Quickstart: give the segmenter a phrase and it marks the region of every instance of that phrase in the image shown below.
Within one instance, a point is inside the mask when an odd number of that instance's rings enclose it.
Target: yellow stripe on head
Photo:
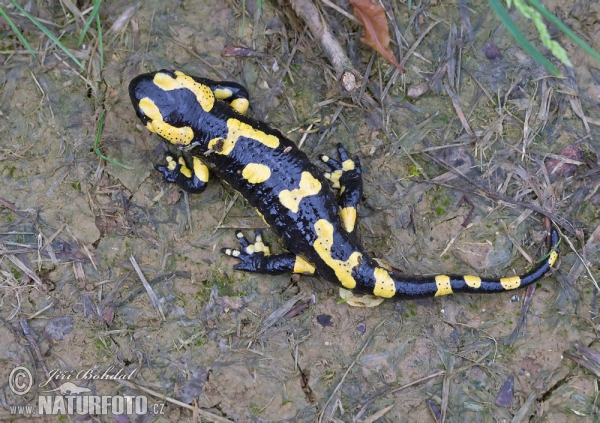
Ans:
[[[172,78],[169,74],[158,72],[155,75],[153,81],[158,87],[166,91],[169,91],[177,89],[187,89],[195,95],[198,102],[204,111],[209,112],[213,108],[215,97],[212,91],[208,86],[195,81],[194,79],[180,71],[175,71],[176,78]]]
[[[147,129],[159,135],[174,145],[188,145],[193,140],[194,136],[192,128],[187,126],[183,127],[176,127],[164,122],[163,117],[159,109],[153,101],[149,98],[146,97],[141,99],[138,106],[140,110],[149,120],[146,125]]]

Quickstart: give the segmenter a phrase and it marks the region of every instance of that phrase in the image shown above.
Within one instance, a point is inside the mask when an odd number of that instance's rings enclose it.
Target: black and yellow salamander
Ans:
[[[206,188],[210,170],[241,194],[258,212],[283,241],[289,253],[271,254],[259,231],[253,243],[249,242],[240,231],[237,235],[241,249],[223,248],[222,252],[239,260],[235,269],[264,274],[280,274],[286,272],[315,275],[354,291],[381,297],[406,299],[459,292],[488,293],[507,291],[527,286],[541,279],[557,260],[559,236],[554,228],[551,232],[551,249],[547,256],[524,275],[493,279],[467,275],[410,276],[383,268],[361,246],[356,235],[357,206],[362,196],[362,176],[358,157],[350,159],[342,146],[338,146],[339,160],[324,156],[320,158],[331,170],[323,173],[293,142],[268,125],[245,116],[249,103],[247,90],[241,85],[231,82],[217,82],[176,71],[161,70],[135,77],[130,83],[129,93],[137,115],[147,129],[159,135],[170,143],[171,155],[166,158],[166,164],[157,166],[165,181],[174,183],[190,193],[200,193]],[[340,189],[338,199],[331,188]]]

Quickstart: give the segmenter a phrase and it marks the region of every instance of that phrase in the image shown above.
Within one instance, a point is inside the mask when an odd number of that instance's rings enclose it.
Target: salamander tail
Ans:
[[[513,276],[496,279],[467,275],[441,275],[425,277],[413,276],[408,276],[398,272],[376,268],[374,272],[376,283],[374,294],[382,296],[400,298],[411,298],[446,295],[459,292],[482,293],[494,293],[526,287],[540,280],[555,264],[558,258],[559,235],[556,229],[552,227],[550,238],[551,246],[546,256],[538,262],[534,268],[520,276]],[[378,283],[384,290],[379,293],[377,289]],[[391,284],[392,280],[394,285],[393,294]],[[384,273],[390,277],[388,279]]]

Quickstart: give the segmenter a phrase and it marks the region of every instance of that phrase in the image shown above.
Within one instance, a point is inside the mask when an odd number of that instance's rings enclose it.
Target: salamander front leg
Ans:
[[[240,250],[227,248],[222,248],[220,252],[238,259],[241,262],[234,266],[234,269],[263,274],[276,275],[286,273],[315,274],[315,267],[300,257],[290,253],[286,253],[274,255],[270,255],[270,248],[263,242],[261,230],[257,230],[254,243],[251,243],[246,239],[241,231],[236,234],[242,248]]]
[[[347,152],[341,144],[338,144],[338,151],[341,162],[333,159],[325,155],[320,156],[321,160],[331,168],[332,172],[327,172],[324,176],[332,183],[332,187],[340,190],[340,196],[339,203],[341,208],[340,215],[343,225],[347,232],[351,233],[355,230],[357,214],[357,207],[362,196],[363,183],[360,162],[357,155],[352,159],[349,158]]]
[[[192,158],[193,163],[190,170],[183,156],[178,158],[168,155],[166,157],[167,165],[157,165],[156,168],[163,176],[164,182],[174,183],[184,190],[190,193],[202,193],[206,188],[209,176],[209,170],[197,157]]]

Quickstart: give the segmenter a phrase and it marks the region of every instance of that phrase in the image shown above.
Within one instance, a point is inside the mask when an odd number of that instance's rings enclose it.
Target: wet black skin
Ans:
[[[194,130],[193,146],[186,153],[200,158],[213,173],[243,195],[246,200],[262,214],[266,222],[282,240],[287,249],[296,255],[301,255],[316,266],[318,275],[329,281],[338,282],[335,273],[321,259],[312,247],[316,237],[314,222],[324,218],[333,224],[335,237],[332,254],[334,258],[346,260],[352,252],[358,251],[366,255],[362,247],[346,236],[339,218],[337,201],[322,173],[295,144],[276,130],[261,122],[236,113],[227,102],[217,100],[210,113],[204,112],[191,92],[186,90],[162,91],[153,83],[154,73],[137,76],[131,83],[129,89],[131,100],[139,117],[145,125],[147,119],[137,106],[141,98],[150,97],[162,112],[165,121],[176,127],[189,126]],[[252,139],[241,137],[237,144],[243,142],[244,148],[235,147],[229,155],[205,154],[208,150],[208,142],[214,138],[227,138],[227,120],[231,116],[267,134],[279,137],[280,145],[274,150]],[[301,203],[298,213],[294,213],[280,204],[277,196],[282,190],[297,188],[303,171],[309,171],[321,184],[322,188],[319,194],[306,197]],[[268,180],[260,184],[250,184],[240,175],[247,163],[260,163],[268,166],[272,173]],[[207,84],[206,79],[194,78],[200,82]]]
[[[216,100],[212,109],[208,113],[203,110],[192,93],[184,88],[165,92],[153,83],[155,72],[138,76],[130,82],[129,92],[134,108],[142,123],[146,124],[148,119],[138,108],[139,100],[145,97],[152,99],[162,113],[164,121],[176,127],[190,126],[193,130],[194,138],[190,145],[179,149],[189,163],[189,157],[198,157],[217,176],[226,182],[237,191],[262,214],[266,222],[281,239],[290,253],[264,257],[262,253],[245,258],[236,268],[260,273],[275,274],[291,271],[297,254],[315,266],[317,275],[331,282],[340,283],[334,272],[322,259],[312,246],[317,237],[314,227],[317,220],[324,219],[333,224],[334,242],[331,249],[333,258],[346,261],[353,252],[360,252],[363,258],[353,272],[357,285],[353,291],[372,294],[375,283],[373,271],[378,265],[365,251],[358,241],[354,231],[349,234],[344,228],[339,216],[340,205],[323,174],[293,142],[264,123],[237,113],[227,101]],[[227,156],[208,151],[208,142],[215,138],[227,138],[227,122],[228,118],[234,118],[279,139],[279,147],[273,149],[251,138],[240,137],[234,149]],[[433,277],[408,276],[399,272],[389,271],[396,287],[396,298],[413,298],[434,295],[438,289]],[[304,197],[296,214],[282,205],[278,196],[281,191],[297,188],[303,171],[307,171],[322,184],[318,194]],[[505,291],[498,279],[482,278],[481,288],[468,287],[461,275],[450,275],[452,292],[498,292]],[[271,177],[262,183],[252,185],[240,175],[248,163],[261,163],[271,168]],[[356,204],[360,198],[362,187],[359,165],[357,170],[345,180],[348,202]],[[540,279],[551,267],[546,259],[522,277],[520,288]],[[214,89],[221,85],[231,89],[236,97],[247,98],[247,91],[241,85],[227,82],[220,83],[197,77],[192,77],[197,81]],[[168,182],[177,182],[177,171],[171,173],[163,166],[158,166]],[[192,185],[189,190],[184,185],[178,184],[191,192],[201,192],[205,187],[204,183],[198,186]],[[559,236],[553,228],[551,235],[551,245],[556,246]],[[248,242],[241,238],[242,245]]]

